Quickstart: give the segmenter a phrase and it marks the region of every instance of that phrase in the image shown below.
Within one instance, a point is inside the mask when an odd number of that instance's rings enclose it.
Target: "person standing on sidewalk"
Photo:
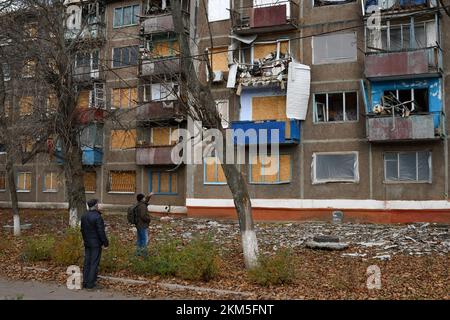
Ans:
[[[135,224],[137,231],[137,243],[136,256],[142,256],[146,257],[148,255],[147,251],[147,247],[149,239],[148,230],[151,219],[148,210],[149,201],[153,195],[153,192],[148,195],[140,194],[137,195],[137,203],[135,208],[136,212],[136,224]]]
[[[106,248],[110,245],[106,235],[104,221],[98,207],[98,199],[92,199],[87,202],[88,210],[81,218],[81,231],[83,239],[85,251],[84,259],[83,278],[83,287],[87,289],[92,289],[99,288],[96,283],[98,272],[98,267],[101,259],[102,247]]]

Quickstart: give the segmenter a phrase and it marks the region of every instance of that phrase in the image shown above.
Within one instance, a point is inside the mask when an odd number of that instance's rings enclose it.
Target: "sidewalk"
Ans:
[[[140,297],[130,297],[115,292],[104,290],[91,292],[84,290],[70,290],[66,288],[66,286],[54,283],[45,283],[34,281],[14,281],[3,278],[0,278],[0,300],[62,300],[140,300]]]

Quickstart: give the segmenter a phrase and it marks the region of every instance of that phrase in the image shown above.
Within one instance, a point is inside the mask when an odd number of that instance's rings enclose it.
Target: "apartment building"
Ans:
[[[211,88],[224,125],[231,130],[257,130],[256,141],[249,138],[234,142],[248,149],[262,138],[259,129],[266,129],[269,135],[277,129],[280,157],[268,156],[280,167],[276,175],[264,175],[264,164],[258,161],[239,165],[239,169],[247,178],[255,219],[290,220],[317,218],[329,219],[332,210],[343,210],[347,218],[384,222],[407,221],[448,221],[450,206],[448,199],[448,143],[446,131],[446,54],[450,41],[447,31],[449,18],[438,2],[431,0],[347,0],[341,1],[209,0],[204,3],[196,1],[183,1],[184,18],[188,20],[193,55],[208,53],[213,74]],[[188,125],[177,100],[182,90],[178,41],[174,30],[169,0],[100,1],[67,1],[67,11],[72,14],[68,27],[75,33],[81,20],[88,16],[89,26],[83,33],[91,48],[80,53],[75,62],[79,73],[79,85],[83,90],[79,98],[80,116],[88,125],[82,136],[87,198],[96,197],[109,208],[123,208],[133,201],[137,192],[156,192],[150,211],[177,213],[208,217],[235,217],[234,204],[220,165],[215,159],[205,159],[203,164],[174,165],[169,155],[177,139],[173,133],[178,128],[184,128]],[[47,155],[40,155],[38,159],[18,168],[19,200],[26,206],[37,207],[64,206],[64,184],[59,165]],[[0,182],[0,202],[7,203],[9,195],[4,177]],[[202,81],[209,81],[206,65],[199,60],[196,67]],[[116,114],[121,122],[105,117],[111,111]]]

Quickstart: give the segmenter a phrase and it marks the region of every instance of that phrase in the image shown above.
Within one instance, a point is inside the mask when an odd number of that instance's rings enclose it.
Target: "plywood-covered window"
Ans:
[[[179,129],[176,127],[153,127],[152,129],[151,127],[150,140],[150,144],[153,146],[166,146],[173,145],[177,143],[178,138],[175,134],[175,130]]]
[[[44,174],[44,187],[43,191],[46,192],[57,192],[58,188],[57,189],[58,183],[58,177],[56,172],[48,172]]]
[[[110,171],[109,176],[109,192],[130,193],[135,193],[136,187],[136,171]]]
[[[136,129],[126,130],[119,129],[117,130],[111,130],[111,150],[118,150],[131,149],[136,147],[136,142],[137,136]]]
[[[25,97],[21,97],[19,103],[19,114],[22,116],[29,115],[32,113],[33,109],[33,97],[31,96],[23,96]]]
[[[177,174],[178,173],[174,172],[154,171],[150,171],[150,192],[154,192],[156,194],[177,194]]]
[[[31,172],[19,172],[17,176],[17,183],[16,187],[18,192],[30,192],[31,190]]]
[[[36,70],[36,61],[32,59],[29,59],[25,61],[22,69],[22,77],[26,78],[30,78],[35,76]]]
[[[290,155],[283,154],[276,156],[254,156],[250,165],[250,182],[256,184],[270,184],[289,183],[291,180],[292,164]]]
[[[57,96],[53,93],[49,93],[47,97],[47,102],[46,107],[47,105],[47,111],[50,112],[56,112],[57,110],[58,104],[58,100]]]
[[[83,178],[84,182],[84,186],[86,194],[87,193],[95,193],[96,191],[96,172],[94,171],[86,171],[88,172],[84,172]]]
[[[278,41],[262,43],[255,43],[252,48],[252,61],[264,59],[265,58],[272,54],[272,58],[279,59],[285,58],[289,54],[290,50],[289,44],[290,46],[289,40],[280,40]]]
[[[226,178],[219,160],[217,157],[206,157],[204,161],[204,184],[226,184]]]
[[[84,91],[80,91],[77,98],[77,108],[80,109],[86,109],[89,107],[90,95],[90,91],[86,90],[82,90]]]
[[[214,72],[220,71],[225,72],[229,70],[228,65],[228,48],[226,47],[218,47],[216,48],[212,48],[208,49],[209,62],[210,62],[213,73]]]
[[[180,53],[179,44],[177,40],[160,40],[156,41],[149,41],[148,44],[151,55],[152,58],[171,57],[176,56]]]
[[[0,171],[0,191],[5,191],[6,189],[6,171]]]
[[[112,89],[112,107],[115,108],[120,108],[124,109],[129,108],[133,108],[137,106],[138,96],[137,91],[137,87],[132,87],[130,88],[118,88]]]
[[[286,120],[286,96],[264,96],[260,97],[252,97],[252,120],[258,121],[259,120]]]

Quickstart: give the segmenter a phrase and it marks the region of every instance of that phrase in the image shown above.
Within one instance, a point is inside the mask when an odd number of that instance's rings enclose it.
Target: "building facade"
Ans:
[[[247,180],[255,219],[290,220],[317,218],[329,219],[332,211],[343,210],[347,218],[383,222],[422,221],[450,221],[450,204],[448,200],[449,173],[446,107],[449,101],[446,95],[450,41],[448,30],[450,18],[437,0],[348,1],[295,0],[211,0],[201,1],[183,1],[183,17],[188,21],[193,57],[207,52],[213,74],[210,85],[225,126],[234,130],[278,129],[280,156],[273,158],[279,169],[275,175],[263,175],[264,164],[257,162],[238,165]],[[149,210],[206,217],[235,217],[234,204],[220,165],[207,159],[201,164],[174,165],[169,157],[177,138],[172,134],[178,129],[188,126],[177,100],[181,91],[178,41],[174,29],[169,0],[95,1],[84,5],[68,0],[68,10],[74,14],[74,31],[78,17],[91,14],[88,36],[93,49],[83,53],[76,62],[80,70],[80,84],[84,89],[79,99],[80,109],[84,109],[89,126],[84,137],[83,161],[86,166],[85,185],[89,197],[96,197],[110,209],[127,207],[139,192],[156,192]],[[18,168],[19,199],[25,207],[64,206],[64,187],[59,166],[38,159]],[[122,122],[103,121],[102,112],[118,110]],[[197,70],[202,81],[209,82],[206,64],[199,59]],[[9,195],[4,181],[0,199],[6,205]],[[239,142],[248,150],[253,142],[249,139]]]

